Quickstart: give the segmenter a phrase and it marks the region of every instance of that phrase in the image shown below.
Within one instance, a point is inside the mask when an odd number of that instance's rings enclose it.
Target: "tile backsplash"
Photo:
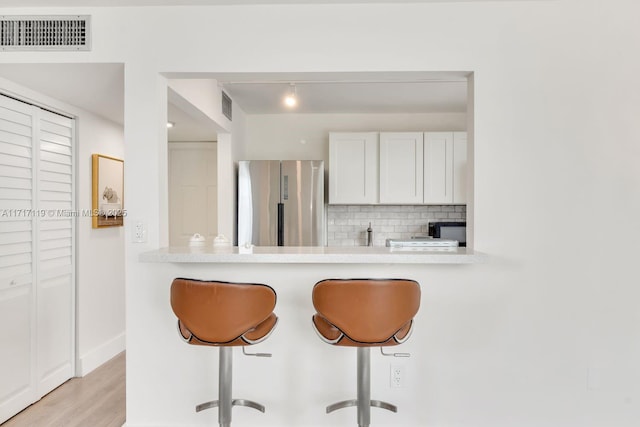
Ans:
[[[366,245],[366,230],[370,222],[373,230],[374,246],[384,246],[387,238],[396,238],[403,239],[418,235],[427,236],[429,222],[440,221],[466,221],[466,205],[344,205],[329,205],[327,211],[327,240],[328,246],[361,246]]]

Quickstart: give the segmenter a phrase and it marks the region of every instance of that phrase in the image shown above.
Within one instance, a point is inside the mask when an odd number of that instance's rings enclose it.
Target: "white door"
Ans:
[[[0,95],[0,424],[36,400],[36,351],[34,274],[33,267],[35,232],[35,201],[33,185],[34,156],[32,152],[33,107]]]
[[[453,132],[453,204],[467,204],[467,132]]]
[[[73,154],[74,120],[42,110],[38,110],[38,121],[36,143],[38,148],[37,189],[38,209],[46,213],[37,220],[37,347],[38,359],[37,380],[39,397],[49,392],[62,383],[73,376],[74,316],[73,294],[74,274],[74,217],[67,214],[75,210],[73,182]]]
[[[189,239],[193,234],[198,233],[206,237],[208,245],[212,244],[212,240],[217,234],[217,202],[218,198],[217,177],[217,143],[185,143],[169,143],[169,216],[170,246],[188,246]]]
[[[73,376],[74,341],[74,238],[75,222],[71,214],[74,208],[73,189],[73,142],[75,125],[72,120],[0,95],[0,423],[18,412]]]
[[[329,188],[329,204],[374,204],[378,202],[378,134],[374,132],[351,132],[341,133],[331,132],[330,137]]]
[[[423,132],[396,132],[394,133],[380,133],[380,203],[391,204],[423,204]]]
[[[424,134],[425,141],[424,146],[424,204],[440,204],[453,203],[453,132],[428,132]]]

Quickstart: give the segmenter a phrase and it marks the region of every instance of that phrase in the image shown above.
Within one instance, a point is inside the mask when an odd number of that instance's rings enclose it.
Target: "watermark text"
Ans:
[[[61,217],[65,218],[84,217],[95,217],[102,216],[106,217],[127,216],[127,211],[124,209],[82,209],[78,210],[64,209],[0,209],[0,218],[17,218],[21,217],[26,218],[31,218],[35,217],[42,218],[54,218]]]

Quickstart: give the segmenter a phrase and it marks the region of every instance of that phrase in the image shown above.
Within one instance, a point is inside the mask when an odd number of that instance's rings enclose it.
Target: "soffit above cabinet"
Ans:
[[[282,103],[283,96],[291,91],[291,84],[295,85],[296,96],[299,101],[294,113],[318,114],[395,114],[444,113],[465,113],[467,108],[468,72],[458,72],[348,72],[220,73],[199,73],[197,77],[215,79],[225,92],[229,94],[237,105],[247,114],[279,114],[293,112]],[[184,78],[180,75],[175,78]]]

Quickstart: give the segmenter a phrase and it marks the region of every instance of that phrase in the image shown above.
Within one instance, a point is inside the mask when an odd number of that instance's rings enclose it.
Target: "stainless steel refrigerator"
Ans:
[[[324,202],[324,161],[273,161],[239,161],[238,190],[238,245],[242,246],[249,243],[258,246],[321,246],[325,245]]]

